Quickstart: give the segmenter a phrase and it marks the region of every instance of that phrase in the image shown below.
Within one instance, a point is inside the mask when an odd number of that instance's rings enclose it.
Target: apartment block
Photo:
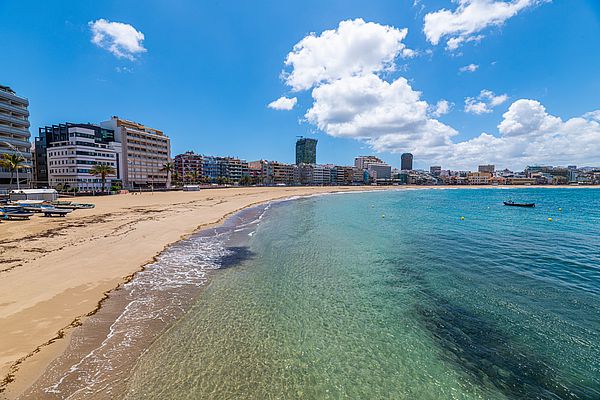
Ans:
[[[171,160],[170,153],[170,139],[160,130],[146,126],[142,124],[114,116],[108,121],[102,122],[101,126],[114,131],[116,140],[122,144],[123,161],[122,177],[124,188],[170,187],[167,172],[161,169]]]
[[[33,165],[31,151],[31,145],[29,140],[31,135],[29,130],[30,124],[28,120],[29,114],[28,107],[29,103],[27,99],[19,96],[9,87],[0,85],[0,154],[4,153],[21,155],[25,160],[25,165],[29,167],[19,170],[19,180],[21,185],[31,181]],[[11,179],[11,171],[0,167],[0,188],[5,189],[9,187]],[[16,184],[16,173],[13,177],[13,184]]]
[[[202,155],[194,153],[193,151],[188,151],[174,157],[174,171],[178,174],[178,179],[185,183],[189,176],[190,177],[198,178],[203,176],[203,168],[204,158]]]
[[[119,163],[122,156],[121,144],[114,141],[114,132],[94,125],[84,124],[62,124],[57,126],[43,128],[48,138],[48,131],[54,130],[61,131],[66,131],[66,135],[56,134],[53,140],[47,144],[46,155],[48,182],[48,186],[64,190],[75,189],[80,192],[93,192],[102,190],[102,182],[101,177],[92,175],[89,171],[96,165],[106,165],[112,167],[116,173],[106,176],[105,189],[109,189],[115,183],[121,186]]]

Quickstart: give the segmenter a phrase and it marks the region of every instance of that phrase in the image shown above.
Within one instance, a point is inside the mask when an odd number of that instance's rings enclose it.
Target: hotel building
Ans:
[[[106,176],[105,189],[109,189],[116,182],[121,185],[119,177],[119,163],[122,151],[120,143],[115,142],[114,131],[89,124],[73,124],[67,123],[44,128],[44,137],[53,139],[47,144],[45,159],[47,163],[48,185],[54,188],[58,187],[64,190],[73,189],[82,192],[93,192],[102,190],[102,182],[101,177],[92,175],[89,171],[96,165],[108,165],[114,169],[116,173]]]
[[[122,178],[124,187],[128,188],[169,187],[168,173],[160,170],[170,161],[170,139],[162,131],[134,122],[113,116],[109,121],[102,122],[101,126],[114,131],[116,141],[122,143]]]
[[[29,168],[19,169],[19,182],[23,184],[31,181],[32,173],[32,160],[29,128],[30,124],[28,120],[29,112],[27,108],[29,104],[27,99],[17,96],[15,92],[9,87],[0,85],[0,154],[14,154],[21,155],[25,160],[25,164]],[[11,179],[11,171],[0,167],[0,189],[8,189]],[[16,182],[16,172],[13,177],[13,186]]]

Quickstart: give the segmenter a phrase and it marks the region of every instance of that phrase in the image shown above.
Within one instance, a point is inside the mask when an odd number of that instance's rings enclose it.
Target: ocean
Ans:
[[[109,328],[107,338],[86,357],[44,390],[47,394],[64,395],[84,383],[87,389],[75,391],[84,397],[93,394],[127,398],[174,399],[600,399],[600,191],[591,189],[490,189],[406,190],[325,195],[273,203],[242,212],[218,229],[205,231],[171,247],[130,284],[126,309]],[[537,203],[532,209],[503,206],[503,200]],[[130,346],[137,347],[137,356],[121,363]]]

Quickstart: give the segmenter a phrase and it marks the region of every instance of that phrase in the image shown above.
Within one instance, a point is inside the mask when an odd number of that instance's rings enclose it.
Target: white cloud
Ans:
[[[449,102],[446,100],[439,100],[436,105],[432,107],[430,107],[430,113],[435,117],[440,117],[444,115],[449,113],[452,108],[453,104]]]
[[[494,107],[496,107],[502,104],[508,100],[508,94],[496,95],[491,91],[487,90],[482,90],[476,98],[472,97],[467,97],[465,100],[465,104],[464,111],[468,113],[472,113],[478,115],[486,113],[491,113]]]
[[[330,136],[352,138],[368,144],[374,151],[395,153],[412,152],[420,164],[441,165],[445,168],[470,169],[481,163],[494,163],[500,167],[522,168],[528,164],[542,163],[583,164],[597,164],[600,151],[600,109],[565,121],[548,113],[538,101],[522,99],[515,101],[503,115],[496,134],[485,133],[468,140],[457,140],[458,131],[434,118],[447,113],[453,105],[445,99],[431,105],[421,99],[421,93],[413,89],[406,78],[384,79],[384,72],[396,68],[393,61],[403,50],[373,51],[366,57],[359,49],[365,47],[365,41],[355,36],[352,40],[340,40],[340,34],[346,30],[340,28],[318,36],[312,34],[299,43],[291,54],[300,56],[287,64],[291,68],[286,83],[297,90],[311,90],[313,104],[305,113],[305,120]],[[486,113],[506,102],[509,97],[505,94],[496,95],[491,90],[482,90],[477,97],[466,98],[465,109],[475,113]],[[387,33],[377,37],[385,43],[380,46],[371,41],[369,45],[378,48],[390,48]],[[348,21],[351,27],[364,25],[363,20]],[[374,41],[372,29],[366,29],[363,33]],[[383,27],[386,32],[402,32],[395,28]]]
[[[292,71],[282,73],[286,83],[296,91],[309,89],[314,86],[341,78],[362,75],[374,72],[379,72],[393,70],[395,66],[394,61],[398,56],[411,57],[415,55],[414,51],[407,49],[403,41],[407,34],[407,29],[399,29],[370,22],[360,19],[341,21],[336,29],[323,31],[320,35],[312,33],[296,44],[287,56],[285,64]]]
[[[293,109],[297,103],[297,97],[289,98],[283,96],[278,99],[268,104],[268,107],[272,109],[279,110],[284,110],[288,111]]]
[[[478,137],[453,145],[448,154],[446,164],[469,166],[484,162],[491,162],[499,165],[520,168],[533,164],[542,164],[554,163],[558,165],[577,164],[598,164],[600,151],[600,122],[593,116],[600,115],[600,110],[564,121],[558,117],[548,114],[544,106],[536,100],[520,99],[511,105],[498,126],[499,136],[483,133]]]
[[[459,68],[459,71],[462,72],[475,72],[479,67],[479,65],[475,64],[470,64]]]
[[[450,137],[458,133],[455,130],[427,116],[428,103],[420,99],[420,92],[414,91],[406,79],[401,77],[390,83],[373,74],[349,77],[321,85],[311,91],[315,104],[306,112],[306,120],[331,136],[360,139],[367,142],[378,151],[392,151],[414,149],[420,154],[431,154],[441,147],[444,148],[450,145]]]
[[[484,36],[476,34],[489,26],[499,26],[524,9],[549,0],[513,0],[509,1],[493,0],[458,0],[458,6],[454,11],[442,9],[425,15],[423,31],[430,43],[437,45],[443,37],[448,37],[447,43],[447,50],[456,50],[463,42],[480,41]]]
[[[144,34],[129,24],[117,22],[113,22],[103,19],[89,22],[89,25],[92,32],[92,43],[110,52],[118,58],[125,58],[133,61],[137,55],[147,51],[143,46]]]

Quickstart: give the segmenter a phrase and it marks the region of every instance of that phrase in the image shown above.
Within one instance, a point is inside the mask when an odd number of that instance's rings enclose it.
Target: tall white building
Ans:
[[[114,130],[116,140],[122,144],[122,173],[123,185],[128,188],[149,187],[170,187],[168,173],[162,170],[165,164],[171,161],[170,154],[170,139],[162,131],[134,122],[122,119],[115,116],[110,120],[101,123],[102,127]]]
[[[28,120],[29,112],[27,108],[29,104],[27,99],[17,96],[15,92],[9,87],[0,85],[0,153],[15,154],[22,156],[25,160],[25,165],[29,167],[18,171],[20,184],[24,184],[31,180],[32,160],[29,128],[30,124]],[[11,178],[11,171],[0,167],[0,188],[5,189],[9,187]],[[13,175],[13,187],[16,182],[16,174]]]
[[[102,190],[102,184],[101,177],[90,174],[90,170],[97,164],[112,166],[116,173],[106,177],[105,189],[109,189],[115,180],[120,180],[119,161],[122,157],[121,143],[113,141],[101,141],[98,136],[99,126],[68,124],[63,126],[66,131],[59,139],[48,144],[46,155],[49,186],[54,188],[58,187],[64,190],[76,188],[79,192],[96,191]]]

